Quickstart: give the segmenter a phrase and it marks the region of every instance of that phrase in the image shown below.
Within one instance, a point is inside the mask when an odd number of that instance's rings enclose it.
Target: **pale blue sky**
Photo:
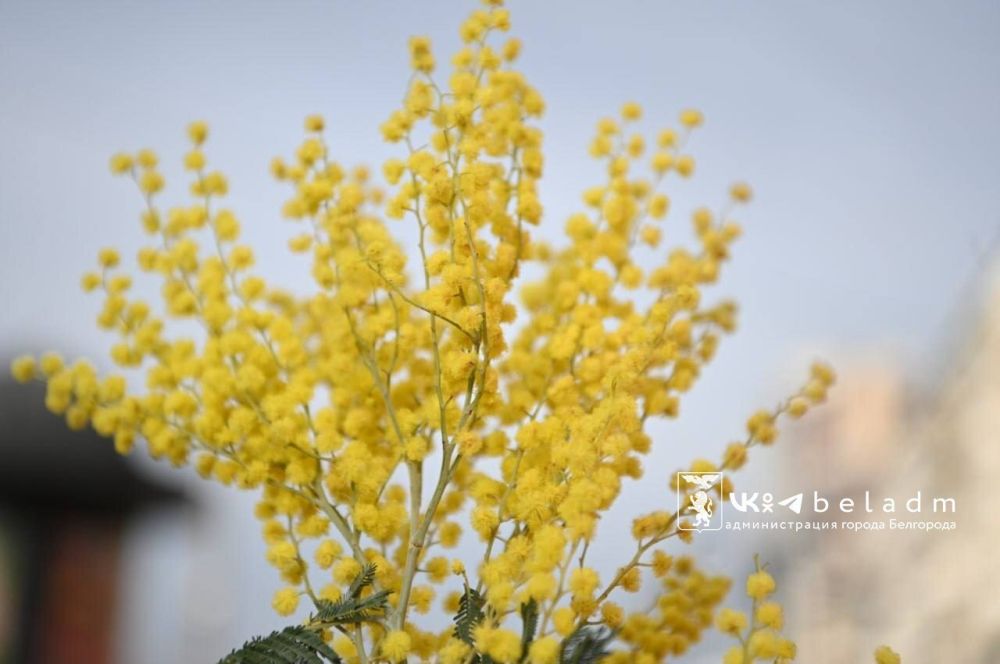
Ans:
[[[700,165],[695,181],[672,191],[675,205],[666,232],[686,237],[690,208],[719,201],[730,181],[743,177],[755,186],[756,201],[740,218],[747,232],[718,292],[740,298],[743,324],[686,404],[685,422],[656,429],[660,444],[652,474],[663,474],[696,453],[714,456],[741,427],[745,414],[795,385],[810,358],[820,353],[842,358],[875,346],[897,356],[910,374],[926,377],[953,330],[955,306],[1000,227],[997,156],[1000,152],[1000,4],[986,2],[744,0],[740,2],[512,2],[514,33],[526,42],[521,67],[546,97],[546,234],[556,237],[584,187],[601,181],[599,168],[585,157],[594,122],[630,98],[643,103],[651,133],[689,106],[701,107],[708,120],[691,145]],[[474,5],[456,2],[59,2],[0,0],[0,355],[52,347],[98,356],[110,341],[91,324],[99,303],[78,293],[77,282],[101,246],[117,243],[131,255],[144,239],[135,219],[141,202],[128,184],[107,174],[107,157],[116,150],[151,146],[161,153],[168,177],[178,177],[186,122],[201,117],[213,124],[208,158],[231,177],[230,206],[237,210],[260,257],[260,272],[293,286],[303,282],[306,269],[283,248],[293,230],[277,214],[285,191],[266,174],[270,156],[290,153],[300,138],[302,116],[317,111],[327,115],[333,151],[342,162],[376,164],[394,151],[380,142],[377,126],[401,97],[407,74],[406,36],[429,33],[442,54],[456,43],[457,16]],[[238,578],[216,596],[237,593],[240,606],[219,606],[225,615],[204,644],[227,644],[273,623],[266,599],[277,582],[263,567],[254,525],[240,512],[247,500],[198,486],[217,506],[204,518],[198,555],[219,558]],[[661,499],[662,481],[654,476],[628,496],[632,505]],[[167,645],[150,663],[175,661]],[[238,561],[241,543],[256,548]]]

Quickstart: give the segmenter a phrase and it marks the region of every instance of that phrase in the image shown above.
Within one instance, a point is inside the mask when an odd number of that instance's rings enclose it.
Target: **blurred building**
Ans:
[[[779,552],[792,632],[800,646],[801,662],[868,662],[875,645],[889,643],[909,662],[1000,663],[1000,546],[1000,493],[996,490],[1000,469],[1000,284],[998,280],[972,326],[959,336],[960,348],[948,358],[939,380],[929,388],[910,385],[884,354],[861,358],[845,367],[828,408],[820,409],[803,424],[800,439],[788,446],[790,465],[785,474],[788,484],[832,498],[852,497],[859,506],[867,489],[876,506],[887,496],[901,503],[921,491],[925,504],[922,519],[956,521],[956,531],[826,531],[787,538],[791,545]],[[926,502],[932,496],[956,498],[956,515],[929,514]],[[893,515],[855,513],[831,516],[829,520],[883,520]],[[902,513],[900,519],[918,517]]]
[[[92,431],[71,432],[62,420],[44,411],[42,385],[0,384],[0,664],[110,664],[116,661],[123,626],[119,624],[125,582],[123,545],[127,527],[148,515],[148,507],[172,508],[182,502],[179,491],[139,474],[129,461],[115,453],[111,444]]]

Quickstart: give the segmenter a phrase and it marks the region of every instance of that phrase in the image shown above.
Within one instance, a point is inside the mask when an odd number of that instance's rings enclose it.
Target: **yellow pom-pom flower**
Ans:
[[[32,380],[37,375],[37,364],[35,358],[28,356],[23,356],[14,360],[11,365],[11,373],[15,380],[21,383],[26,383]]]
[[[287,587],[276,592],[272,601],[272,605],[275,611],[280,615],[287,616],[295,612],[298,607],[300,598],[298,592],[295,588]]]
[[[400,630],[394,630],[385,635],[380,646],[381,652],[384,658],[391,662],[398,662],[404,660],[411,648],[412,640],[410,636],[407,632]]]

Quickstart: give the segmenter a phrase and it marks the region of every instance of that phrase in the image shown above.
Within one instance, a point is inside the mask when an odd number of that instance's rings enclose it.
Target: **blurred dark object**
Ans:
[[[114,661],[116,611],[119,592],[122,535],[129,521],[148,508],[178,506],[184,501],[181,492],[137,474],[132,463],[114,451],[113,444],[90,430],[74,432],[44,408],[44,385],[0,384],[0,664],[108,664]]]

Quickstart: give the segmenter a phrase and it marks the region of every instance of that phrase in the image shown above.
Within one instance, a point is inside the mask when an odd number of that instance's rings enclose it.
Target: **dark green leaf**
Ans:
[[[355,598],[359,597],[364,588],[373,584],[375,579],[376,567],[375,563],[369,563],[364,567],[362,571],[352,582],[348,590],[347,595]]]
[[[361,599],[362,591],[374,583],[376,568],[375,564],[368,564],[352,582],[346,594],[336,602],[320,601],[318,608],[318,613],[312,618],[317,622],[321,622],[329,625],[346,624],[355,624],[365,622],[376,622],[383,618],[390,592],[386,590],[375,592]]]
[[[341,664],[342,660],[336,654],[323,640],[317,631],[301,625],[296,625],[271,634],[266,637],[257,637],[244,644],[242,648],[233,651],[221,660],[218,664]]]
[[[319,609],[313,618],[317,622],[328,624],[353,624],[365,622],[379,622],[384,616],[389,590],[384,590],[372,594],[363,599],[346,596],[335,602],[321,601],[319,605]]]
[[[560,664],[596,664],[610,653],[608,647],[615,637],[615,632],[605,627],[597,629],[590,627],[580,627],[564,640],[561,650],[560,659]]]
[[[473,633],[475,627],[481,623],[485,616],[483,608],[485,604],[483,597],[473,588],[466,587],[465,591],[460,600],[458,611],[454,618],[455,626],[454,633],[455,637],[472,646],[474,640]]]
[[[300,625],[290,627],[265,637],[256,637],[221,660],[219,664],[340,664],[342,661],[323,640],[315,624],[311,627]],[[361,598],[363,590],[374,584],[376,569],[375,564],[368,564],[353,581],[344,597],[336,602],[320,602],[311,622],[328,626],[378,621],[384,616],[389,591],[385,590],[371,593],[367,597]]]
[[[537,603],[533,597],[526,603],[521,604],[520,611],[522,622],[522,638],[521,642],[522,654],[521,659],[522,663],[526,659],[529,647],[535,636],[538,624],[539,617]]]

